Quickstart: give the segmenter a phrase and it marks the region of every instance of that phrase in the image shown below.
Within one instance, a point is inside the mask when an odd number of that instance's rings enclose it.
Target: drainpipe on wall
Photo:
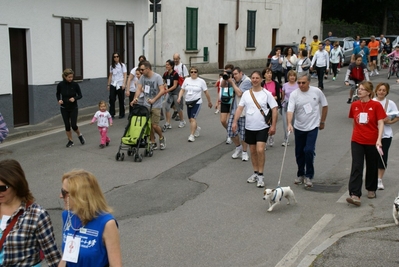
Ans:
[[[238,30],[239,26],[239,6],[240,0],[236,0],[236,30]]]

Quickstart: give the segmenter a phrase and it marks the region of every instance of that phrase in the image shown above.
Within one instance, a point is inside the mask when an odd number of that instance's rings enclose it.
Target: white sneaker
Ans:
[[[379,73],[376,69],[375,71],[375,75],[379,75]]]
[[[181,120],[178,127],[181,128],[185,127],[186,123],[184,120],[182,122]]]
[[[268,141],[270,147],[273,147],[274,143],[274,137],[272,134],[270,137],[269,135],[269,141],[268,139],[269,143]]]
[[[238,147],[236,147],[235,151],[232,156],[233,159],[237,159],[238,158],[241,153],[242,155],[242,147],[241,145]]]
[[[258,181],[258,175],[255,173],[254,173],[247,179],[247,183],[254,183]]]
[[[284,142],[283,141],[282,146],[286,147],[284,146],[289,146],[289,142]]]
[[[384,190],[384,186],[382,182],[382,179],[380,178],[378,178],[378,190]]]
[[[188,142],[194,142],[195,140],[195,139],[194,135],[189,135],[188,140]]]
[[[264,178],[264,176],[258,176],[258,180],[257,185],[258,188],[263,188],[265,185],[263,180]]]
[[[249,157],[248,158],[248,153],[243,151],[241,157],[242,157],[242,161],[248,161]]]
[[[295,178],[294,183],[295,184],[303,184],[304,182],[304,178],[305,180],[304,176],[302,176]]]
[[[231,144],[232,142],[231,138],[229,137],[227,137],[226,142],[226,144]]]
[[[373,72],[372,72],[371,71],[369,75],[370,77],[375,75],[374,74]]]
[[[197,126],[196,131],[195,129],[194,137],[196,137],[196,138],[200,136],[200,133],[201,127]]]
[[[313,187],[313,184],[310,178],[305,177],[305,183],[304,181],[305,187]]]

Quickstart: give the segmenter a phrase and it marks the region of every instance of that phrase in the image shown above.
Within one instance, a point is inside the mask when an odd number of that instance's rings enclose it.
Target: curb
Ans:
[[[360,228],[349,230],[335,234],[326,240],[321,244],[308,253],[298,265],[297,267],[307,267],[311,266],[317,257],[321,254],[327,249],[334,244],[341,238],[348,235],[355,233],[362,232],[377,230],[385,229],[386,228],[395,226],[397,226],[393,223],[389,224],[385,224],[372,227],[368,227]]]

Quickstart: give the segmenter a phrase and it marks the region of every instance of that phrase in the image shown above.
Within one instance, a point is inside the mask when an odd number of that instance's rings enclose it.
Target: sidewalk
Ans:
[[[355,229],[336,234],[332,236],[302,259],[301,263],[297,266],[303,267],[307,266],[319,267],[354,266],[381,266],[385,267],[398,266],[399,261],[397,258],[398,228],[394,223],[372,227]],[[61,116],[59,115],[37,125],[29,125],[10,129],[10,133],[5,143],[15,140],[20,139],[39,134],[49,131],[63,128],[64,126]],[[91,119],[98,108],[96,104],[95,106],[79,109],[79,113],[78,122],[82,123]],[[344,86],[343,81],[346,70],[346,67],[340,70],[337,81],[332,81],[329,75],[329,79],[324,81],[327,92],[331,86]],[[219,78],[219,73],[209,73],[200,75],[207,83],[208,87],[212,88],[214,84]],[[393,76],[390,81],[386,79],[386,70],[382,70],[380,75],[372,77],[372,81],[375,85],[380,82],[389,82],[392,86],[396,80]],[[317,79],[312,79],[311,86],[317,86]],[[248,75],[255,69],[249,69],[242,71]],[[399,87],[393,85],[391,89],[396,89]]]

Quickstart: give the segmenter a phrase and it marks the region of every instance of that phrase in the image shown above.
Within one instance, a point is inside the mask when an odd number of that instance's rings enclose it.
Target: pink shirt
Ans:
[[[272,94],[274,98],[276,96],[276,92],[275,83],[272,81],[268,82],[267,81],[264,85],[264,88]]]

